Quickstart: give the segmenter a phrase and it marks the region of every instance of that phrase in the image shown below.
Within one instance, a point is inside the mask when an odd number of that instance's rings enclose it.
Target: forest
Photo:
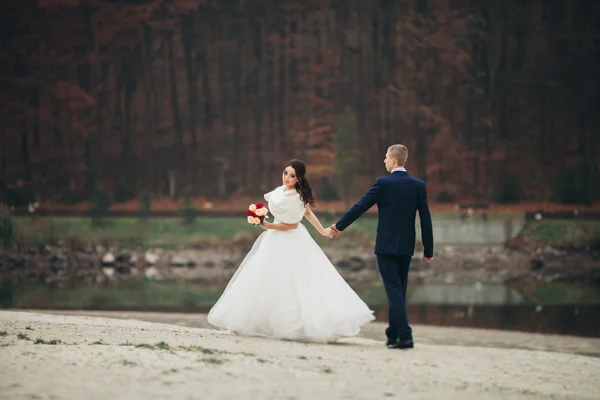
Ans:
[[[585,0],[303,0],[4,0],[0,6],[0,30],[3,37],[0,58],[0,192],[7,203],[30,197],[60,202],[85,201],[97,186],[103,186],[117,202],[135,198],[143,191],[160,197],[188,195],[225,199],[235,195],[262,193],[277,183],[285,161],[297,157],[308,164],[308,177],[322,199],[342,199],[354,196],[385,172],[383,161],[387,146],[398,142],[409,146],[408,171],[427,182],[430,197],[438,202],[465,200],[504,203],[525,201],[587,204],[600,199],[600,101],[600,2]]]

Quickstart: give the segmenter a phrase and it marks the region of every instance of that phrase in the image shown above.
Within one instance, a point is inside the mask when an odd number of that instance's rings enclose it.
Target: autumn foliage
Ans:
[[[97,0],[5,0],[0,7],[0,29],[4,38],[0,56],[0,189],[5,197],[19,185],[33,189],[39,198],[58,201],[84,201],[100,183],[116,201],[132,200],[144,191],[159,196],[199,195],[224,198],[265,192],[278,183],[280,169],[289,158],[301,158],[308,163],[308,175],[317,191],[339,200],[356,195],[340,184],[350,173],[352,189],[363,190],[383,171],[383,158],[388,145],[401,142],[409,147],[408,171],[427,181],[431,199],[499,202],[556,200],[567,203],[585,203],[599,198],[599,81],[598,2],[423,0],[241,1],[193,0],[119,1]]]

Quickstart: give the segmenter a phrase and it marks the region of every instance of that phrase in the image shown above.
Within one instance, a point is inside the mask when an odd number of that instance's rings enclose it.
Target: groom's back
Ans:
[[[410,255],[414,254],[415,238],[415,218],[420,203],[425,196],[425,186],[424,182],[409,175],[405,172],[399,171],[378,179],[380,190],[377,197],[378,215],[378,223],[375,253],[380,254],[403,254]]]

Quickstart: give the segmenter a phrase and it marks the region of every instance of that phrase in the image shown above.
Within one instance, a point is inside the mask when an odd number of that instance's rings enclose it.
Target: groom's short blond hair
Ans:
[[[388,148],[388,156],[393,159],[397,161],[399,166],[404,167],[407,161],[408,155],[408,151],[406,146],[400,144],[396,144],[391,146]]]

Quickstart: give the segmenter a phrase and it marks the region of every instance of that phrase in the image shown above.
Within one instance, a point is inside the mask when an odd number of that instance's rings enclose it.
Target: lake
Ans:
[[[501,284],[475,284],[459,285],[451,284],[431,284],[418,286],[411,295],[407,306],[410,324],[418,324],[509,330],[593,337],[600,337],[600,304],[536,305],[528,304],[519,292]],[[375,311],[377,320],[384,322],[388,320],[388,307],[377,307]]]

